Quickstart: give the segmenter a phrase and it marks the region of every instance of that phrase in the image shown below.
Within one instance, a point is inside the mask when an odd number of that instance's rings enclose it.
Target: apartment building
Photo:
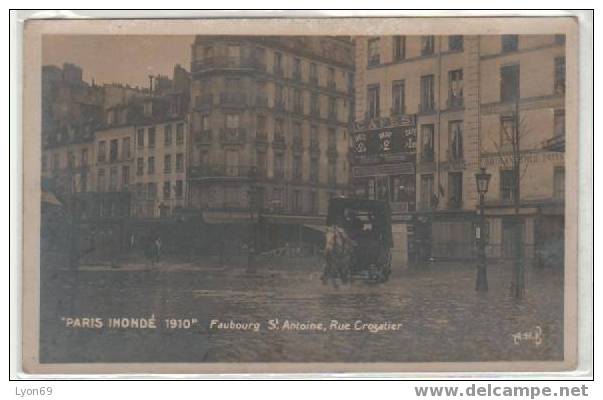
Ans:
[[[474,173],[484,165],[493,176],[487,198],[490,205],[488,213],[500,213],[508,204],[510,182],[507,170],[498,166],[508,158],[508,143],[501,142],[501,129],[513,126],[509,119],[518,100],[522,126],[530,126],[530,138],[521,141],[521,153],[530,165],[521,181],[522,203],[535,201],[538,205],[528,213],[541,213],[545,204],[559,195],[562,176],[563,154],[552,150],[563,136],[564,114],[563,110],[564,46],[562,38],[555,35],[451,36],[409,36],[365,37],[356,39],[356,111],[353,137],[352,178],[356,196],[387,200],[392,205],[397,256],[402,263],[422,260],[471,257],[474,250],[474,217],[478,201]],[[504,256],[503,231],[501,217],[491,216],[489,252],[493,256]],[[533,230],[534,220],[525,218],[525,247],[533,250]]]
[[[325,213],[329,197],[346,193],[349,185],[348,149],[349,137],[348,127],[353,107],[352,87],[353,81],[353,48],[350,39],[331,37],[271,37],[197,36],[192,46],[191,135],[189,177],[191,205],[207,211],[228,212],[231,218],[238,212],[245,216],[250,206],[272,214],[317,215]]]

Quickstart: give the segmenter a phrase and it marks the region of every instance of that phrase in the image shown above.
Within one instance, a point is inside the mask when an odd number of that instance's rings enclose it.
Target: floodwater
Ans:
[[[118,267],[82,267],[77,275],[64,270],[48,275],[43,293],[41,328],[41,362],[283,362],[377,362],[563,360],[563,271],[553,270],[528,271],[525,300],[517,301],[509,296],[511,266],[503,264],[490,265],[488,273],[490,292],[478,295],[474,289],[475,270],[473,265],[457,264],[435,265],[417,270],[395,271],[389,282],[379,285],[356,283],[335,288],[320,281],[320,261],[304,265],[284,260],[282,264],[259,269],[254,273],[248,273],[242,268],[224,266],[211,268],[190,264],[129,265]],[[78,327],[67,327],[64,318],[101,318],[151,318],[156,319],[157,329],[131,329]],[[364,324],[373,324],[374,332],[362,328]]]

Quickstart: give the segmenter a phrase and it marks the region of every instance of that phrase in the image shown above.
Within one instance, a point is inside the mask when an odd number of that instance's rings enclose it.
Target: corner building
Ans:
[[[330,37],[271,37],[197,36],[192,46],[191,133],[189,180],[191,206],[203,210],[208,215],[247,218],[250,207],[286,222],[311,220],[326,212],[329,197],[347,193],[349,185],[348,148],[348,128],[352,113],[353,45],[350,39]]]
[[[489,191],[486,195],[490,228],[489,256],[501,258],[512,253],[511,228],[503,221],[511,212],[512,186],[507,167],[511,147],[502,141],[501,130],[508,125],[514,106],[518,101],[522,124],[530,127],[521,143],[522,162],[529,166],[520,182],[524,231],[523,245],[529,258],[536,248],[534,230],[538,222],[556,226],[555,231],[559,233],[559,218],[547,219],[542,215],[559,214],[560,191],[563,180],[563,153],[558,150],[564,142],[564,94],[561,90],[565,81],[564,41],[557,35],[513,35],[469,36],[453,35],[449,36],[406,36],[364,37],[356,39],[356,69],[355,88],[356,106],[351,163],[352,182],[356,196],[388,200],[392,208],[395,240],[394,261],[401,264],[432,260],[465,259],[475,256],[474,224],[478,202],[475,175],[481,165],[492,174]]]

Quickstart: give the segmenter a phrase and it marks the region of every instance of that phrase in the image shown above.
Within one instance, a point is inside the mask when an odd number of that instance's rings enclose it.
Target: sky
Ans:
[[[129,84],[133,86],[148,87],[149,74],[155,75],[160,74],[172,77],[174,64],[181,64],[186,70],[190,70],[191,46],[195,36],[174,35],[45,35],[43,39],[42,57],[43,65],[53,65],[62,66],[65,61],[76,64],[83,68],[83,79],[90,83],[93,78],[96,84],[113,83]]]

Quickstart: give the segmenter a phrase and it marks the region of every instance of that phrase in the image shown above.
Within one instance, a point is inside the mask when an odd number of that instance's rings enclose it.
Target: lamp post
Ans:
[[[480,211],[479,226],[476,233],[478,249],[478,259],[476,285],[476,290],[479,292],[484,292],[488,291],[487,270],[485,249],[486,243],[485,230],[484,199],[485,195],[488,190],[488,185],[492,174],[487,173],[485,168],[481,167],[479,172],[475,174],[476,180],[477,190],[479,194],[479,205]]]

